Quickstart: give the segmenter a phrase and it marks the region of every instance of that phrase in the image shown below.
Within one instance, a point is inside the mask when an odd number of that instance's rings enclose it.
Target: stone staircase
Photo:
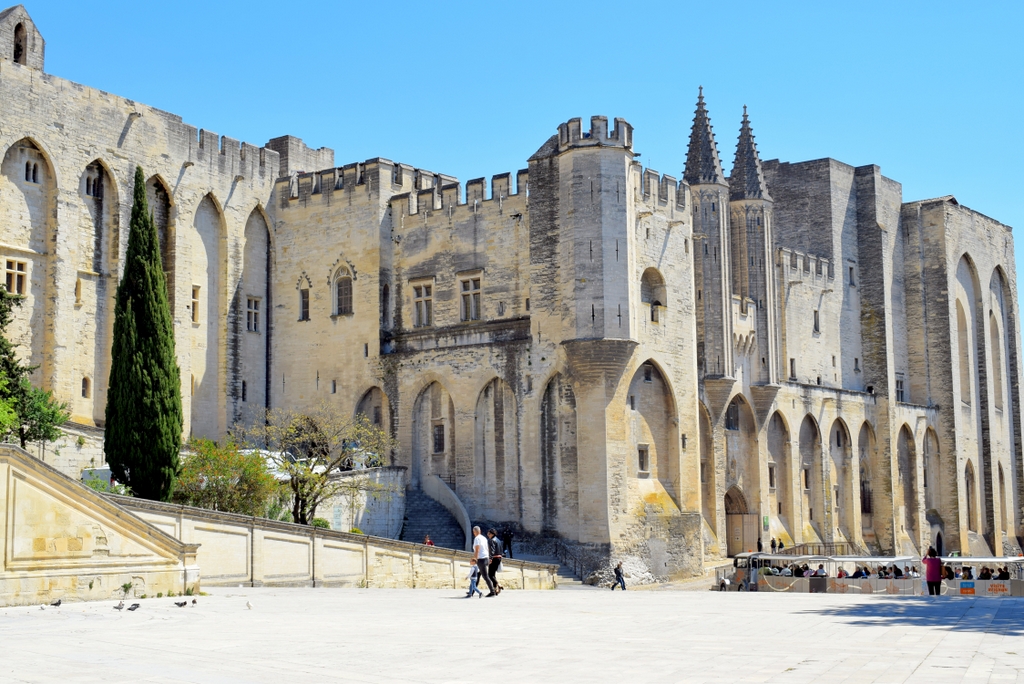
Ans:
[[[553,556],[545,556],[523,553],[525,554],[516,554],[515,559],[524,560],[533,562],[558,565],[556,576],[557,589],[592,589],[593,587],[584,584],[579,576],[575,574],[570,566],[561,563],[559,559]]]
[[[421,544],[428,533],[435,545],[439,547],[461,550],[465,550],[465,533],[455,518],[440,504],[418,489],[407,488],[405,499],[405,519],[400,540]]]

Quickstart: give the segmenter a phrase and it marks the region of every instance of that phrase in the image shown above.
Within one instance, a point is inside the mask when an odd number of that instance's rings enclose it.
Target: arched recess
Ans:
[[[800,469],[799,478],[801,493],[802,519],[804,523],[804,541],[812,541],[814,537],[823,542],[825,535],[825,508],[822,488],[823,482],[823,469],[820,433],[817,422],[811,415],[807,415],[802,422],[799,435]]]
[[[5,282],[9,290],[25,297],[20,308],[14,311],[11,324],[6,332],[8,338],[28,354],[23,360],[38,368],[31,376],[33,382],[50,390],[55,319],[51,260],[53,251],[53,238],[57,233],[56,218],[57,180],[48,158],[34,141],[25,137],[6,150],[0,170],[0,225],[3,229]]]
[[[477,511],[489,519],[502,520],[518,519],[518,474],[519,470],[517,401],[514,393],[506,382],[499,378],[494,378],[484,386],[478,396],[475,409],[474,434],[474,498],[477,503]]]
[[[929,511],[935,511],[936,516],[941,507],[941,495],[942,491],[940,473],[939,443],[935,430],[929,426],[926,431],[923,446],[923,489],[925,501],[925,508]]]
[[[851,541],[855,538],[855,502],[857,498],[854,489],[854,467],[852,455],[852,444],[849,431],[844,421],[838,417],[833,423],[829,433],[829,452],[831,460],[829,475],[829,484],[833,509],[833,523],[842,536]]]
[[[100,160],[95,160],[86,167],[79,179],[78,191],[81,210],[77,232],[76,259],[77,264],[75,313],[77,330],[92,330],[92,334],[76,336],[75,373],[77,378],[93,377],[96,381],[89,397],[74,395],[73,414],[77,420],[99,424],[104,422],[114,318],[113,311],[117,280],[119,217],[120,212],[118,190],[114,177]]]
[[[962,300],[957,299],[956,304],[957,328],[958,357],[960,384],[960,400],[965,405],[973,405],[972,373],[973,363],[971,352],[971,329]]]
[[[865,421],[862,425],[858,438],[859,492],[862,533],[865,541],[874,541],[873,517],[875,513],[874,489],[872,483],[872,477],[874,473],[880,470],[876,464],[877,454],[876,450],[874,432],[869,423]]]
[[[578,486],[578,453],[576,399],[571,384],[559,373],[550,379],[545,388],[541,403],[540,428],[541,480],[540,496],[541,520],[540,528],[545,534],[558,533],[564,535],[578,534],[579,491]]]
[[[905,423],[899,431],[897,445],[898,484],[902,494],[902,514],[896,517],[907,536],[912,540],[916,551],[920,541],[918,533],[920,529],[917,478],[917,449],[913,433]]]
[[[1002,412],[1004,407],[1004,374],[1002,341],[1003,337],[1000,326],[996,319],[994,313],[990,313],[989,319],[990,323],[991,365],[991,370],[993,406],[997,411]]]
[[[626,423],[629,433],[627,442],[636,445],[636,452],[630,462],[626,464],[626,475],[639,479],[641,494],[653,494],[657,488],[649,486],[658,483],[669,494],[678,506],[679,480],[679,439],[677,421],[676,405],[671,387],[661,369],[651,360],[647,360],[636,370],[630,382],[626,407]]]
[[[995,410],[989,428],[992,458],[1000,467],[1010,470],[1010,490],[1005,507],[1000,505],[1001,516],[1005,516],[1005,524],[1001,528],[1007,535],[1014,535],[1016,529],[1014,471],[1015,460],[1012,455],[1017,453],[1017,428],[1015,424],[1019,422],[1019,409],[1017,405],[1014,379],[1018,377],[1019,347],[1016,337],[1018,309],[1003,268],[996,266],[990,279],[988,296],[992,333],[988,340],[991,349],[992,367],[992,386],[997,397],[994,401]],[[1017,468],[1018,478],[1022,470],[1019,462]],[[997,401],[1002,398],[1002,405]]]
[[[745,551],[752,551],[756,549],[757,529],[757,516],[751,514],[745,498],[740,488],[734,485],[727,490],[724,495],[724,506],[726,517],[727,556],[734,556]]]
[[[268,222],[260,207],[256,207],[250,213],[245,226],[242,249],[242,267],[230,297],[231,304],[230,319],[232,328],[235,332],[230,357],[238,360],[230,366],[237,369],[238,377],[229,378],[229,387],[236,406],[234,421],[241,420],[243,416],[267,407],[268,387],[267,349],[270,328],[268,318],[271,313],[269,284],[270,256],[270,236]],[[243,381],[248,391],[241,391]]]
[[[419,488],[422,478],[428,475],[437,475],[450,484],[454,484],[455,468],[454,458],[455,450],[455,412],[454,403],[450,394],[439,382],[433,381],[418,394],[413,406],[412,427],[411,486]]]
[[[188,304],[192,329],[191,365],[195,383],[195,391],[191,399],[191,432],[194,437],[219,438],[224,431],[226,420],[227,389],[225,332],[228,328],[225,308],[226,258],[224,221],[219,205],[213,196],[208,194],[200,202],[194,217],[194,229],[191,235],[191,296]]]
[[[798,523],[794,515],[794,501],[792,487],[794,476],[792,461],[790,433],[783,417],[779,412],[775,412],[769,420],[767,432],[767,440],[769,463],[769,497],[772,515],[778,515],[792,538],[794,525]]]
[[[966,513],[967,530],[975,532],[979,531],[977,485],[973,463],[968,461],[965,467],[964,474],[964,478]]]
[[[714,461],[713,441],[710,414],[704,403],[699,402],[700,458],[700,471],[699,475],[701,487],[702,511],[705,519],[712,530],[717,530],[717,516],[716,471]]]
[[[375,386],[365,392],[357,405],[356,412],[357,415],[365,416],[373,425],[382,429],[390,431],[390,412],[389,403],[386,395],[380,388]]]
[[[743,395],[737,393],[727,405],[724,420],[726,478],[725,487],[737,486],[755,502],[760,500],[761,483],[760,463],[758,443],[758,429],[752,409]]]
[[[175,279],[176,239],[174,223],[172,196],[168,186],[160,176],[154,175],[146,182],[147,203],[153,218],[157,234],[162,263],[168,290],[168,298],[173,310],[175,306]]]
[[[648,317],[653,322],[659,322],[661,314],[668,305],[667,298],[667,291],[664,277],[655,267],[649,267],[643,272],[641,280],[641,302],[649,306]]]

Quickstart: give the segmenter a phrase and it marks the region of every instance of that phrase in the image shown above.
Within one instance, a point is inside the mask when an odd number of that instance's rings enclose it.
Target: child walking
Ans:
[[[465,598],[472,598],[475,592],[481,598],[483,595],[482,591],[478,588],[479,570],[475,563],[471,568],[468,578],[470,581],[469,590]]]

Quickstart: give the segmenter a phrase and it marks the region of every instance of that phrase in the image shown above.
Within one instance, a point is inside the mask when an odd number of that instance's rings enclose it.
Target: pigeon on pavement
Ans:
[[[248,608],[250,611],[253,607],[252,603],[251,602],[247,600],[246,603],[247,610]]]
[[[138,603],[133,603],[132,605],[128,607],[128,611],[133,611],[137,610],[140,606],[140,604]]]
[[[192,605],[193,607],[197,605],[197,599],[194,598],[192,602]]]
[[[185,607],[187,604],[187,602],[183,601],[181,602],[175,602],[175,605],[180,608],[181,607]]]
[[[113,607],[116,610],[120,611],[124,609],[124,602],[123,600]]]
[[[53,607],[60,607],[61,603],[62,605],[62,601],[63,600],[59,599],[58,600],[50,604]]]

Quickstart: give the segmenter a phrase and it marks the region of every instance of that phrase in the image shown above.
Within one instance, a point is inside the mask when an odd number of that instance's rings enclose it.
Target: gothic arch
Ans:
[[[146,184],[147,202],[156,228],[163,269],[167,280],[169,299],[173,308],[174,304],[175,282],[176,239],[175,226],[175,208],[172,193],[168,184],[160,175],[156,174],[150,177]]]
[[[643,272],[641,279],[641,302],[649,306],[649,321],[659,322],[660,310],[668,306],[667,291],[664,277],[657,268],[649,267]]]
[[[474,467],[473,480],[478,512],[490,519],[506,520],[518,518],[518,474],[520,469],[518,442],[518,410],[516,397],[509,384],[496,376],[486,383],[477,396],[474,418]]]
[[[922,487],[925,499],[925,510],[939,511],[942,507],[942,484],[940,464],[940,450],[938,438],[933,427],[927,426],[923,443],[923,478]]]
[[[821,436],[817,420],[808,413],[801,423],[799,438],[800,468],[799,478],[801,493],[802,520],[806,521],[805,530],[809,528],[822,539],[824,538],[825,506],[823,487],[823,468],[821,446]]]
[[[193,229],[190,235],[191,249],[191,295],[188,306],[192,325],[191,365],[195,383],[195,392],[191,399],[191,434],[197,437],[218,438],[226,428],[227,377],[225,332],[228,328],[226,226],[220,203],[211,192],[200,200],[193,217]]]
[[[112,266],[119,260],[118,240],[120,208],[116,178],[102,159],[97,158],[85,167],[79,181],[79,198],[84,209],[78,233],[78,269],[107,275],[116,269]]]
[[[829,432],[829,453],[831,460],[829,472],[829,481],[833,511],[833,525],[840,530],[847,540],[852,540],[855,536],[855,503],[858,499],[855,489],[853,449],[849,428],[841,417],[837,417],[833,422]]]
[[[375,426],[391,433],[390,408],[387,396],[380,387],[374,386],[364,392],[356,407],[355,414],[363,416]]]
[[[679,453],[679,433],[675,399],[667,376],[653,359],[647,359],[637,367],[630,381],[625,409],[625,423],[629,432],[628,443],[636,445],[636,454],[625,463],[625,476],[639,479],[641,490],[657,481],[677,503],[680,490]]]
[[[5,151],[0,168],[0,224],[3,228],[8,260],[12,261],[12,289],[25,297],[22,306],[14,312],[7,336],[15,344],[28,351],[27,363],[39,367],[32,375],[32,381],[48,389],[52,388],[53,356],[56,300],[53,267],[54,241],[59,229],[56,223],[58,184],[57,172],[45,150],[34,139],[26,137],[15,142]],[[65,291],[58,296],[69,297],[71,291]]]
[[[917,446],[913,431],[905,423],[899,430],[897,442],[897,459],[898,485],[902,494],[902,514],[897,518],[902,530],[913,542],[915,549],[920,543],[919,535],[920,525],[918,512],[919,506],[917,480]]]
[[[571,383],[560,373],[554,373],[544,387],[540,409],[540,507],[541,513],[540,528],[545,534],[559,533],[565,535],[578,534],[578,510],[579,506],[578,473],[578,449],[576,399]]]
[[[737,486],[755,500],[760,500],[761,477],[758,438],[759,428],[751,405],[743,394],[737,393],[727,402],[724,416],[725,456],[726,476],[725,487]]]
[[[444,479],[454,479],[456,475],[454,458],[456,437],[455,424],[455,404],[446,387],[436,380],[427,383],[416,396],[413,406],[411,425],[412,430],[411,477],[411,486],[418,488],[423,478],[429,475],[437,475]]]
[[[876,447],[874,430],[869,422],[863,421],[858,437],[859,494],[859,501],[862,532],[873,532],[873,522],[876,506],[874,499],[875,488],[873,482],[873,477],[877,477],[882,469],[877,462],[878,455]]]
[[[242,264],[230,293],[230,319],[233,332],[231,356],[237,360],[232,366],[238,376],[230,379],[229,386],[236,401],[235,420],[239,420],[243,414],[266,406],[268,398],[268,364],[267,357],[272,309],[270,286],[270,229],[264,213],[256,206],[246,220],[241,248]]]
[[[793,527],[796,523],[793,507],[794,503],[793,490],[794,473],[792,461],[792,452],[789,427],[781,411],[774,411],[768,421],[766,434],[769,460],[769,467],[775,470],[769,472],[769,499],[772,515],[777,515],[792,537]]]

